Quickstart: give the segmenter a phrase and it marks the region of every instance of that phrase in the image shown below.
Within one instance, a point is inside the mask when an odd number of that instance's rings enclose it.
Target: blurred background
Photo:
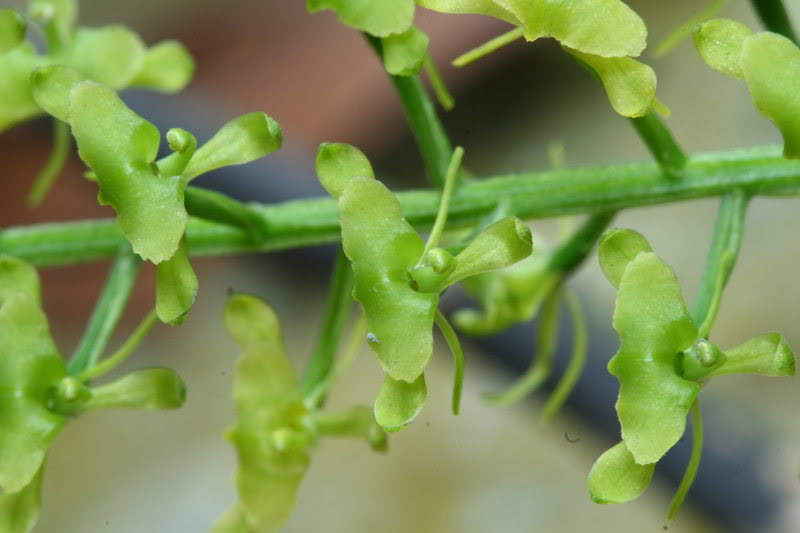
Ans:
[[[391,437],[388,455],[374,455],[361,442],[322,440],[284,532],[417,532],[421,533],[614,532],[794,532],[800,530],[800,393],[795,380],[732,376],[712,382],[703,392],[707,442],[698,480],[678,520],[666,526],[666,510],[689,453],[684,441],[660,465],[653,485],[641,499],[623,506],[599,506],[589,501],[585,478],[595,458],[620,437],[613,408],[618,383],[604,368],[618,344],[610,326],[614,292],[592,258],[571,281],[590,317],[590,361],[575,393],[562,413],[547,427],[537,422],[545,394],[508,408],[491,408],[479,400],[482,392],[500,390],[528,365],[533,348],[534,326],[521,326],[498,338],[474,343],[464,337],[468,365],[462,414],[454,418],[449,411],[452,364],[446,349],[434,354],[428,375],[429,399],[416,423]],[[371,158],[381,179],[399,189],[423,186],[425,172],[395,95],[383,69],[357,32],[339,24],[331,12],[308,15],[301,0],[187,0],[122,2],[82,1],[82,25],[127,24],[150,43],[174,37],[186,44],[198,63],[195,79],[186,91],[174,97],[131,91],[124,95],[130,106],[162,128],[185,127],[203,141],[233,115],[263,110],[283,125],[285,148],[260,162],[207,176],[202,183],[243,199],[269,202],[323,194],[312,169],[316,148],[323,141],[355,143]],[[228,288],[259,294],[274,306],[282,318],[287,350],[301,370],[319,329],[333,247],[321,247],[290,252],[194,261],[201,282],[197,303],[183,327],[157,326],[126,368],[160,365],[176,368],[190,387],[186,407],[174,413],[93,412],[67,425],[50,454],[44,484],[44,511],[36,533],[202,532],[234,501],[235,455],[221,433],[234,422],[230,390],[237,349],[222,327],[221,314]],[[477,176],[548,168],[547,144],[562,142],[570,166],[648,159],[648,153],[626,120],[613,113],[600,86],[552,42],[515,43],[462,70],[449,67],[450,59],[508,29],[503,23],[476,16],[444,16],[419,9],[416,23],[431,36],[431,50],[457,100],[456,109],[441,115],[453,142],[466,148],[465,164]],[[752,202],[741,255],[711,338],[725,349],[761,333],[780,331],[799,350],[797,262],[800,256],[798,199],[758,199]],[[659,97],[673,110],[668,124],[686,151],[697,152],[781,142],[777,131],[753,109],[745,85],[708,70],[686,40],[665,58],[643,57],[659,75]],[[81,178],[82,166],[76,155],[42,207],[29,211],[23,202],[31,180],[46,158],[50,144],[48,120],[37,120],[0,135],[0,226],[114,215],[96,204],[96,186]],[[694,297],[714,224],[715,200],[622,212],[614,225],[639,229],[679,276],[688,302]],[[45,305],[57,340],[65,356],[75,347],[105,277],[106,263],[43,270]],[[335,387],[331,408],[372,402],[382,376],[375,358],[365,349],[351,372]],[[696,1],[628,1],[649,25],[651,46],[700,9]],[[121,342],[153,304],[153,269],[146,265],[116,342]],[[722,14],[759,28],[747,1],[732,0]],[[550,220],[531,224],[554,245],[559,225]],[[447,312],[467,303],[464,295],[452,290],[443,304]],[[567,331],[557,370],[564,366],[569,347]],[[800,20],[800,4],[787,2],[797,25]]]

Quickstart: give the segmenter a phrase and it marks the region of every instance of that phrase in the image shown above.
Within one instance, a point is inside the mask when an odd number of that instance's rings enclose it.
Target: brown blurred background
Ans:
[[[550,426],[537,425],[541,396],[509,409],[489,408],[479,400],[480,392],[502,388],[512,379],[505,352],[530,354],[532,332],[521,327],[503,343],[469,347],[463,415],[455,418],[448,412],[451,362],[446,352],[435,354],[429,377],[429,400],[417,423],[392,437],[388,456],[375,456],[359,442],[322,441],[286,532],[628,532],[661,531],[672,488],[668,480],[679,474],[686,457],[678,457],[640,501],[624,506],[598,506],[589,501],[584,480],[594,459],[617,438],[612,427],[614,381],[602,369],[617,345],[610,324],[614,292],[591,260],[573,282],[592,320],[592,362],[575,400]],[[323,194],[313,175],[313,158],[320,141],[350,142],[362,148],[374,163],[381,178],[399,188],[423,185],[424,171],[387,76],[358,33],[339,24],[330,12],[308,15],[301,0],[173,1],[108,2],[84,0],[81,19],[83,25],[128,24],[150,44],[169,37],[183,41],[197,59],[197,73],[188,91],[173,97],[133,92],[126,97],[135,109],[162,127],[184,126],[204,139],[235,114],[261,109],[282,123],[285,147],[262,162],[205,180],[243,198],[276,201],[295,196]],[[167,365],[176,368],[190,385],[187,406],[176,413],[101,412],[71,422],[58,439],[48,462],[40,533],[202,532],[233,500],[234,453],[220,435],[234,421],[229,389],[236,349],[221,327],[221,309],[229,286],[261,295],[275,306],[282,318],[289,351],[301,369],[316,336],[322,312],[329,247],[294,253],[195,261],[201,290],[191,316],[181,328],[158,327],[127,366]],[[475,16],[443,16],[418,9],[417,24],[431,35],[431,50],[458,102],[443,118],[454,143],[465,146],[467,166],[477,175],[548,168],[546,145],[556,140],[564,144],[570,166],[648,158],[647,152],[625,120],[613,114],[601,88],[551,42],[516,43],[461,71],[448,66],[451,58],[507,29],[502,23]],[[795,380],[730,376],[703,391],[708,430],[706,454],[694,496],[669,531],[797,531],[800,526],[800,424],[794,411],[800,396]],[[760,333],[779,331],[799,350],[797,262],[800,256],[798,200],[755,200],[751,206],[742,254],[712,336],[724,348]],[[674,112],[668,123],[685,149],[694,152],[781,141],[775,129],[753,109],[744,85],[707,70],[686,41],[665,59],[644,58],[659,74],[659,96]],[[0,195],[0,226],[113,215],[95,204],[96,188],[81,178],[82,166],[76,156],[42,207],[32,212],[23,203],[31,179],[46,157],[50,140],[47,120],[38,120],[0,135],[0,167],[5,178]],[[680,277],[688,300],[695,294],[717,209],[714,200],[624,212],[615,225],[641,230]],[[43,270],[45,302],[57,340],[66,355],[75,347],[103,280],[107,263]],[[334,391],[332,407],[371,402],[380,380],[379,367],[366,349],[352,372]],[[696,1],[629,1],[651,28],[650,46],[698,10]],[[118,341],[153,304],[152,269],[145,267]],[[723,14],[758,27],[746,1],[734,0]],[[556,224],[535,222],[533,227],[555,242]],[[798,4],[790,2],[795,21],[800,21]]]

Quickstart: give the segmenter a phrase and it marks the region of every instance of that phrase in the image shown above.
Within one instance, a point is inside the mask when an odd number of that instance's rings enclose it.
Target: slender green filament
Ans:
[[[484,393],[484,399],[492,405],[501,406],[508,406],[518,402],[539,388],[551,376],[553,358],[555,353],[559,327],[558,312],[563,288],[559,287],[552,290],[545,301],[539,323],[538,330],[535,357],[535,361],[523,375],[507,389],[499,393]]]
[[[443,313],[438,308],[435,317],[435,322],[442,333],[453,355],[455,364],[454,379],[454,383],[452,395],[452,410],[455,415],[459,415],[463,384],[464,372],[464,357],[463,350],[457,335]]]
[[[69,155],[69,148],[71,144],[71,137],[67,123],[54,118],[53,121],[53,146],[52,151],[45,165],[34,180],[33,185],[27,197],[27,202],[30,207],[38,207],[53,185],[63,169]]]
[[[443,190],[439,208],[434,224],[424,249],[421,259],[422,261],[431,249],[437,246],[445,227],[447,220],[450,205],[457,178],[464,152],[463,147],[457,147],[453,152],[447,171]]]
[[[540,420],[544,423],[549,422],[552,418],[561,408],[579,380],[586,363],[588,348],[587,342],[588,338],[588,333],[585,316],[581,305],[574,293],[567,290],[565,294],[565,298],[572,322],[573,332],[573,348],[569,363],[561,379],[548,399],[543,408]]]
[[[702,414],[698,397],[693,404],[691,409],[692,419],[692,436],[693,438],[691,456],[683,477],[671,503],[668,514],[668,520],[673,520],[679,511],[695,479],[701,459],[703,446],[704,434],[704,430]]]
[[[447,87],[441,75],[430,54],[426,54],[423,65],[428,76],[433,90],[439,102],[446,111],[449,111],[453,109],[455,105],[455,100]]]
[[[146,335],[159,319],[154,309],[145,317],[131,335],[118,350],[96,365],[86,370],[76,378],[84,382],[102,375],[108,372],[126,360],[139,345]]]
[[[459,56],[452,61],[452,65],[459,68],[470,64],[477,60],[482,58],[490,54],[500,48],[524,36],[524,29],[521,27],[517,27],[492,39],[485,43]]]

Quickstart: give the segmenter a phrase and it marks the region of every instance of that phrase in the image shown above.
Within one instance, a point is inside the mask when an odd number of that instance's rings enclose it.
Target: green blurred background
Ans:
[[[591,419],[567,409],[548,427],[537,423],[542,397],[505,409],[487,407],[479,393],[507,386],[513,376],[476,347],[470,345],[462,416],[449,414],[451,362],[447,352],[435,353],[429,375],[429,401],[416,423],[391,438],[388,456],[373,455],[361,442],[323,440],[316,453],[286,532],[553,533],[662,531],[672,486],[658,479],[642,498],[625,506],[598,506],[589,501],[584,481],[592,462],[616,437],[598,432]],[[128,364],[128,368],[162,364],[176,368],[190,387],[186,407],[175,413],[97,412],[71,422],[59,437],[46,466],[43,515],[37,533],[202,532],[234,499],[235,455],[221,435],[234,420],[229,388],[237,349],[222,328],[221,313],[228,287],[255,293],[272,303],[282,318],[288,351],[301,369],[318,333],[327,279],[325,250],[196,261],[201,291],[189,319],[180,328],[158,327]],[[131,95],[132,105],[147,117],[170,126],[215,128],[237,113],[265,110],[283,125],[285,148],[272,161],[238,175],[237,190],[278,199],[296,194],[321,194],[312,170],[316,146],[323,141],[349,142],[361,147],[375,163],[381,178],[399,188],[422,185],[424,172],[394,93],[383,71],[357,32],[339,25],[331,13],[307,15],[302,0],[187,0],[122,2],[82,1],[83,25],[128,24],[149,43],[170,37],[183,41],[197,58],[197,77],[185,94],[175,96]],[[449,59],[505,30],[502,23],[472,16],[442,16],[419,9],[417,23],[431,35],[432,51],[456,96],[457,108],[443,117],[454,142],[466,148],[465,163],[476,176],[548,168],[547,144],[562,142],[570,166],[645,159],[649,156],[628,122],[612,112],[600,87],[552,42],[516,43],[461,71],[449,67]],[[770,522],[735,526],[689,502],[669,532],[757,531],[790,533],[800,530],[800,419],[795,415],[800,396],[795,380],[732,376],[708,386],[703,395],[708,421],[707,451],[721,457],[749,456],[759,484],[771,497]],[[742,253],[713,332],[713,341],[727,348],[759,333],[778,331],[800,350],[800,287],[795,276],[800,253],[798,199],[757,199],[750,208]],[[659,75],[659,96],[673,111],[667,123],[688,152],[781,142],[777,131],[754,110],[744,85],[707,69],[686,40],[665,58],[643,57]],[[82,167],[76,156],[43,207],[33,213],[24,208],[23,197],[49,146],[47,122],[17,127],[0,137],[3,179],[0,207],[0,225],[112,215],[95,204],[95,188],[80,177]],[[695,295],[713,228],[715,200],[625,211],[614,225],[639,229],[677,273],[689,300]],[[44,271],[45,303],[62,350],[67,355],[76,344],[108,265],[87,265]],[[572,282],[587,310],[596,333],[591,356],[605,363],[615,349],[610,323],[614,292],[591,259]],[[706,2],[642,0],[628,2],[648,23],[651,47]],[[335,389],[330,406],[371,403],[382,376],[375,359],[365,349],[351,373]],[[153,274],[147,267],[121,330],[120,341],[152,304]],[[732,0],[723,14],[759,28],[746,0]],[[534,221],[533,228],[555,243],[558,224]],[[733,468],[713,481],[721,486],[738,482],[739,469]],[[795,22],[800,21],[800,2],[789,1]],[[612,401],[600,407],[613,416]],[[732,510],[748,501],[728,501]],[[584,380],[609,379],[598,374]]]

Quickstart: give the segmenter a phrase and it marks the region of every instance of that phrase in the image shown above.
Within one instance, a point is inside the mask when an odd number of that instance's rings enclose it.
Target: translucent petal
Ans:
[[[221,167],[248,163],[264,156],[280,148],[282,144],[282,136],[281,129],[278,123],[264,113],[258,112],[253,112],[238,117],[228,122],[207,142],[196,151],[183,174],[184,180],[188,181],[197,176]]]
[[[647,65],[628,57],[613,57],[609,58],[580,52],[576,50],[565,47],[566,50],[588,65],[599,76],[606,91],[610,102],[615,111],[624,117],[638,117],[647,114],[652,108],[656,95],[656,75],[652,68]]]
[[[657,461],[674,445],[684,432],[687,414],[700,388],[698,383],[681,378],[675,371],[675,359],[678,353],[690,347],[697,338],[698,332],[684,304],[678,283],[672,271],[651,252],[640,252],[628,265],[620,281],[614,315],[614,327],[621,338],[621,347],[609,363],[609,371],[619,379],[621,387],[616,407],[622,428],[622,437],[638,464],[647,464]]]
[[[156,309],[159,319],[168,324],[177,325],[182,323],[194,303],[198,288],[198,280],[190,262],[184,238],[174,255],[156,266]]]
[[[620,0],[495,0],[495,3],[514,15],[524,29],[526,39],[532,41],[541,37],[553,37],[562,44],[579,51],[605,57],[638,56],[646,46],[647,30],[643,21],[633,10]]]
[[[640,496],[648,486],[654,473],[655,463],[642,465],[637,464],[624,442],[620,442],[605,452],[597,459],[589,473],[588,484],[591,497],[594,502],[603,504],[628,502]]]
[[[784,138],[784,155],[788,158],[800,158],[800,49],[791,40],[776,34],[764,32],[752,36],[746,39],[742,49],[741,64],[745,79],[755,104],[759,111],[779,128]]]
[[[40,510],[41,500],[41,488],[44,466],[44,462],[35,476],[20,492],[10,493],[0,493],[0,531],[7,533],[29,533],[37,522]]]
[[[532,236],[529,228],[520,220],[515,217],[508,217],[494,224],[476,236],[455,258],[455,268],[447,280],[446,286],[463,279],[490,271],[505,268],[529,256],[532,251]]]
[[[382,39],[382,46],[383,62],[388,73],[393,75],[406,76],[416,75],[421,68],[427,54],[429,39],[426,34],[414,27],[411,27],[403,33],[391,35]]]
[[[701,58],[712,68],[724,74],[740,79],[744,79],[744,74],[741,67],[741,56],[744,40],[752,34],[751,30],[745,25],[737,21],[726,19],[713,19],[701,25],[696,28],[693,37],[696,48]]]
[[[395,380],[386,375],[375,402],[375,421],[387,431],[398,431],[411,422],[421,411],[425,401],[427,391],[424,377],[422,373],[413,383]]]
[[[374,178],[374,171],[367,157],[357,148],[349,144],[337,143],[322,143],[319,148],[316,160],[316,173],[321,184],[331,196],[338,198],[342,193],[348,181],[355,176]]]
[[[445,13],[468,14],[480,14],[490,16],[504,20],[512,24],[518,24],[519,22],[513,13],[500,5],[493,0],[417,0],[417,4],[432,10]]]
[[[92,396],[85,406],[86,409],[105,408],[123,408],[145,410],[177,409],[182,406],[186,398],[186,387],[183,381],[174,370],[165,368],[148,368],[134,371],[115,381],[92,389]]]
[[[51,388],[67,374],[66,368],[51,338],[47,320],[35,298],[23,290],[10,290],[0,293],[0,425],[3,429],[0,433],[0,487],[3,491],[12,492],[20,491],[29,484],[41,466],[48,448],[65,421],[64,417],[53,412],[48,409]]]
[[[393,34],[402,33],[410,27],[414,14],[414,0],[382,0],[378,2],[374,0],[307,0],[306,5],[309,12],[315,12],[325,9],[334,10],[342,23],[378,37],[383,37]]]
[[[179,176],[160,176],[154,163],[159,144],[160,135],[157,129],[128,108],[113,91],[101,85],[89,81],[80,83],[73,88],[70,99],[70,122],[81,158],[96,173],[102,198],[117,211],[119,224],[137,254],[155,263],[167,260],[176,252],[184,232],[188,217],[183,204],[183,182]]]
[[[652,252],[652,248],[643,235],[633,230],[625,229],[610,229],[605,231],[601,238],[598,248],[598,255],[600,266],[608,280],[616,287],[618,287],[627,266],[640,252]]]
[[[194,60],[186,48],[179,42],[172,40],[157,44],[147,50],[141,68],[132,81],[130,85],[144,87],[164,92],[173,93],[182,90],[191,80],[195,67]]]

